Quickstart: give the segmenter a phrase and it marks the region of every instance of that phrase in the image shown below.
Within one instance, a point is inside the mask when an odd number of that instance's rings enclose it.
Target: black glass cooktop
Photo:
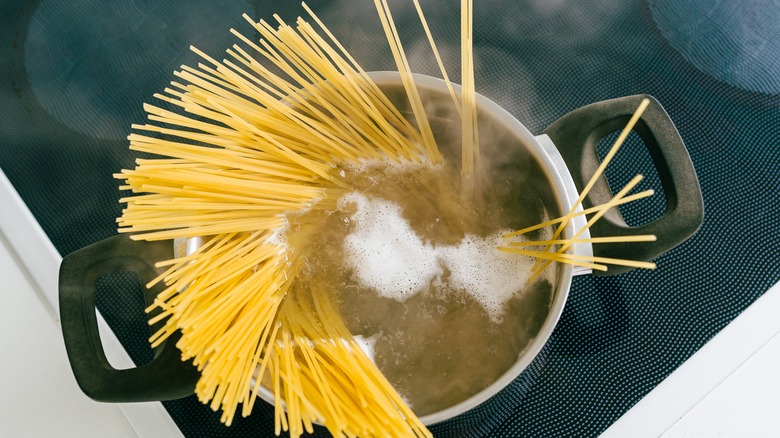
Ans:
[[[515,382],[483,405],[455,419],[431,427],[436,436],[595,436],[607,428],[780,278],[780,153],[780,10],[770,2],[748,1],[732,6],[680,0],[518,1],[476,0],[474,22],[477,90],[508,110],[536,134],[566,112],[592,102],[639,93],[653,94],[667,110],[687,145],[700,180],[705,204],[705,222],[694,238],[657,260],[660,269],[607,277],[577,277],[559,325],[540,356]],[[269,19],[276,11],[289,22],[302,12],[295,2],[96,0],[66,2],[10,0],[0,5],[0,165],[62,256],[115,233],[119,192],[111,174],[133,163],[125,139],[131,124],[143,121],[142,104],[168,83],[175,68],[196,58],[186,49],[191,43],[216,56],[232,42],[228,28],[246,29],[240,14]],[[312,0],[310,4],[367,70],[395,70],[371,2],[352,0]],[[254,414],[226,429],[209,409],[192,397],[163,404],[185,436],[264,436],[272,431],[272,411],[266,404],[257,402]],[[117,275],[98,286],[98,307],[136,362],[149,358],[140,304],[116,291],[133,287],[132,278]],[[459,77],[459,1],[422,1],[451,76]],[[413,71],[438,75],[411,0],[391,2]],[[659,187],[642,145],[628,144],[610,167],[608,178],[619,186],[639,171],[649,176],[646,186]],[[622,212],[630,224],[645,223],[657,217],[664,206],[652,202]]]

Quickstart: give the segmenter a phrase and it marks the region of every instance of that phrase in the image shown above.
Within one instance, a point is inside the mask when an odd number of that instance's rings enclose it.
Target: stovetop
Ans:
[[[657,271],[636,271],[615,277],[576,277],[561,321],[540,356],[514,383],[483,405],[455,419],[431,428],[436,436],[592,436],[602,432],[780,278],[780,212],[776,204],[780,193],[780,63],[778,46],[780,13],[757,1],[743,2],[732,10],[718,4],[704,8],[697,2],[668,1],[475,1],[474,18],[477,91],[500,104],[536,134],[564,113],[591,102],[643,92],[658,98],[676,124],[696,167],[705,201],[705,224],[690,241],[658,259]],[[131,124],[143,121],[142,103],[166,85],[178,65],[196,60],[186,49],[191,43],[216,56],[231,43],[229,27],[243,28],[242,12],[259,19],[278,13],[289,22],[303,12],[294,2],[173,2],[84,0],[66,3],[9,1],[2,6],[0,60],[0,165],[62,256],[115,233],[119,193],[112,173],[131,166],[134,158],[124,139]],[[311,2],[311,6],[367,70],[395,70],[371,2],[333,0]],[[140,309],[143,304],[127,291],[141,286],[119,274],[104,281],[98,289],[98,308],[134,360],[148,360],[147,331]],[[211,410],[192,397],[163,404],[185,436],[253,436],[272,427],[270,406],[258,402],[252,415],[225,429]],[[459,77],[459,2],[421,2],[452,77]],[[410,0],[392,6],[413,71],[437,76],[437,70]],[[661,190],[645,150],[636,141],[625,146],[606,176],[618,186],[639,172],[648,176],[646,186]],[[658,200],[622,211],[630,225],[648,222],[664,211]]]

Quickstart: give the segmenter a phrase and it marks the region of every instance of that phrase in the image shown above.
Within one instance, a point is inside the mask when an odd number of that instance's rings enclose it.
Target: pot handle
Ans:
[[[558,148],[574,179],[577,189],[581,192],[600,164],[596,151],[597,143],[605,136],[624,127],[644,98],[648,98],[650,103],[633,130],[639,134],[647,148],[660,178],[665,196],[666,208],[665,213],[655,221],[636,227],[629,227],[615,207],[608,212],[590,228],[591,236],[622,236],[642,234],[656,234],[657,240],[653,242],[640,242],[593,245],[594,256],[649,261],[672,249],[685,241],[699,229],[703,221],[704,208],[702,195],[696,173],[687,150],[675,126],[659,102],[653,97],[646,95],[635,95],[595,103],[576,109],[556,120],[544,131]],[[603,175],[583,201],[584,209],[608,202],[613,196],[606,179]],[[596,275],[616,275],[632,269],[628,267],[610,266],[607,272],[596,272]]]
[[[67,353],[77,383],[85,394],[96,401],[107,402],[132,402],[169,400],[182,398],[192,394],[200,374],[194,366],[181,360],[181,354],[175,345],[179,337],[176,333],[164,343],[155,349],[153,361],[131,369],[115,369],[108,362],[99,336],[95,304],[95,288],[97,280],[105,274],[127,271],[136,272],[144,285],[159,275],[153,263],[173,257],[171,241],[153,242],[137,242],[124,235],[118,235],[98,242],[68,255],[62,260],[59,276],[59,300],[61,325]],[[145,300],[148,305],[163,287],[159,285],[151,290],[145,289]]]

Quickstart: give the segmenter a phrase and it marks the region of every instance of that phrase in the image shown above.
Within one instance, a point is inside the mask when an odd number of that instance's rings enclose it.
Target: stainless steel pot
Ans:
[[[651,260],[685,241],[700,227],[703,217],[703,202],[696,174],[684,144],[672,122],[659,103],[653,97],[637,95],[599,102],[574,110],[555,121],[541,134],[536,136],[505,110],[482,95],[477,100],[481,133],[489,133],[504,150],[487,152],[502,155],[504,165],[520,162],[537,199],[551,215],[568,212],[600,162],[594,149],[601,138],[624,126],[643,98],[648,97],[652,102],[635,128],[647,147],[659,174],[666,200],[666,211],[661,218],[640,227],[628,227],[615,209],[588,230],[592,236],[655,234],[658,239],[654,242],[603,245],[577,244],[571,248],[575,254],[643,260]],[[79,385],[86,394],[96,400],[110,402],[165,400],[179,398],[192,394],[199,375],[191,365],[180,361],[174,337],[158,348],[153,362],[132,369],[117,370],[110,366],[100,344],[94,309],[94,286],[98,277],[110,272],[135,271],[144,284],[157,275],[154,262],[172,257],[174,250],[172,242],[135,242],[124,236],[116,236],[72,253],[63,259],[60,272],[60,308],[63,333],[71,365]],[[557,265],[552,302],[539,332],[516,362],[497,380],[482,391],[452,406],[421,418],[424,424],[432,424],[454,417],[482,403],[513,381],[539,353],[553,332],[565,305],[574,275],[590,272]],[[437,136],[448,136],[454,122],[451,99],[442,80],[416,74],[415,79]],[[371,76],[402,112],[410,113],[398,72],[376,72]],[[583,208],[604,203],[611,198],[611,189],[603,177],[585,199]],[[563,237],[569,237],[585,226],[585,217],[579,216],[567,227]],[[176,244],[178,254],[191,251],[199,245],[199,239]],[[629,271],[624,267],[610,267],[607,276]],[[146,292],[148,304],[160,290],[154,289]],[[273,404],[271,391],[263,391],[260,396]]]

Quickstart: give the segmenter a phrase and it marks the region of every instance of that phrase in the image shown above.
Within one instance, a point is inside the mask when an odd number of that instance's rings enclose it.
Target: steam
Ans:
[[[626,14],[636,13],[633,3],[604,0],[578,2],[567,0],[530,0],[519,2],[500,0],[482,0],[474,3],[475,65],[476,91],[500,105],[535,133],[539,133],[553,120],[561,115],[560,108],[575,107],[570,103],[561,101],[573,84],[587,80],[596,84],[635,74],[637,65],[627,65],[615,57],[615,53],[589,49],[595,44],[603,47],[603,40],[609,40],[616,20],[623,20]],[[318,13],[366,71],[396,70],[372,2],[356,2],[349,0],[335,0]],[[460,84],[460,2],[453,0],[421,0],[421,4],[450,78]],[[413,72],[441,77],[413,4],[409,2],[393,2],[391,9]],[[616,41],[609,50],[619,50],[625,46],[635,51],[641,44]],[[566,64],[559,63],[562,52],[566,54]]]

